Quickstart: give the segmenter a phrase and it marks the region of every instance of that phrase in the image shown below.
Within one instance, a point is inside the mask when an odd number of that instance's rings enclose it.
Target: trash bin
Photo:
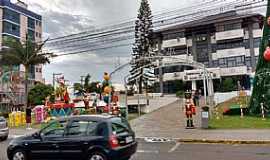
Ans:
[[[202,106],[201,117],[201,127],[204,129],[208,129],[209,127],[209,123],[208,125],[209,121],[209,107],[208,106],[204,106],[203,108]]]

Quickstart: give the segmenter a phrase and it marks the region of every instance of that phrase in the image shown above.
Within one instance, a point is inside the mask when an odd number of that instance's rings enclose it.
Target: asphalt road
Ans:
[[[145,142],[144,140],[139,140],[139,144],[137,154],[131,160],[270,160],[270,145],[231,145],[209,144],[183,144],[174,142],[154,143]],[[0,143],[0,160],[7,160],[6,155],[6,149],[10,139]]]

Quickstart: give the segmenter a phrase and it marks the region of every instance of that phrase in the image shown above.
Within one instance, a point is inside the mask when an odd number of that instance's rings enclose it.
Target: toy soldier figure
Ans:
[[[194,127],[193,123],[193,119],[192,115],[194,114],[194,108],[193,110],[194,104],[192,101],[192,93],[190,92],[186,92],[185,95],[185,112],[187,120],[187,123],[186,128],[189,129],[193,129]]]

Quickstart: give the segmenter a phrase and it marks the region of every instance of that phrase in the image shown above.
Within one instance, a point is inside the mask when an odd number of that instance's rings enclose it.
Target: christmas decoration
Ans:
[[[263,34],[263,36],[260,45],[258,61],[256,69],[256,72],[253,83],[254,88],[253,89],[251,98],[249,106],[249,110],[251,114],[256,115],[260,115],[261,113],[261,106],[264,105],[264,109],[269,110],[270,102],[270,70],[269,53],[268,49],[269,45],[269,41],[270,25],[269,26],[270,18],[269,20],[270,12],[270,0],[268,0],[266,17],[264,21]]]
[[[270,48],[268,47],[267,47],[264,53],[264,58],[266,61],[270,61]]]

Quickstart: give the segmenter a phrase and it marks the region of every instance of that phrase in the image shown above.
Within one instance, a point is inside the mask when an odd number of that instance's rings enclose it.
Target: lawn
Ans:
[[[243,118],[242,118],[239,116],[224,116],[218,120],[216,118],[212,118],[209,123],[210,128],[213,129],[270,129],[270,118],[264,120],[263,121],[261,117],[256,117],[246,116]]]

